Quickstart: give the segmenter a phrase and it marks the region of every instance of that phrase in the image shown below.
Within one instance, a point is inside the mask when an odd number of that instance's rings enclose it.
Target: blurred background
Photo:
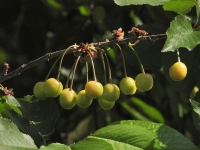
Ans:
[[[165,12],[161,6],[152,7],[148,5],[136,6],[129,6],[121,7],[116,5],[113,0],[104,1],[100,0],[36,0],[32,1],[24,0],[0,0],[0,70],[3,70],[3,63],[6,62],[10,65],[9,73],[21,66],[48,53],[64,49],[73,44],[97,42],[105,41],[105,39],[113,39],[112,31],[121,27],[125,33],[125,37],[130,36],[126,33],[134,26],[147,31],[149,34],[157,34],[165,33],[171,22],[177,14],[170,12]],[[197,145],[200,145],[199,138],[200,134],[195,128],[192,119],[192,109],[188,98],[193,98],[197,101],[199,100],[198,87],[199,83],[194,78],[200,79],[197,75],[199,71],[193,73],[192,68],[199,68],[199,47],[190,52],[184,49],[180,49],[180,56],[183,62],[185,62],[189,69],[189,73],[187,79],[180,83],[176,83],[170,80],[168,73],[169,68],[177,59],[176,53],[160,53],[166,39],[161,39],[157,41],[141,41],[135,48],[144,66],[146,72],[151,74],[154,79],[154,85],[152,90],[143,93],[139,92],[132,96],[126,96],[121,94],[120,98],[112,109],[107,111],[102,110],[95,99],[93,103],[89,108],[83,109],[76,106],[71,110],[65,110],[61,108],[56,97],[55,101],[58,105],[60,113],[60,117],[57,122],[54,134],[50,138],[49,142],[59,142],[69,144],[79,141],[96,130],[114,121],[134,119],[152,121],[168,125],[177,130],[183,134]],[[13,88],[15,97],[21,97],[32,94],[33,87],[36,82],[44,80],[49,70],[56,59],[55,58],[40,64],[12,78],[1,83],[4,87]],[[113,82],[119,85],[120,80],[124,77],[122,60],[118,48],[114,46],[105,49],[109,57],[112,73]],[[125,57],[128,76],[134,78],[141,72],[139,64],[134,54],[126,45],[122,45]],[[77,93],[84,88],[85,82],[85,74],[84,65],[79,64],[76,73],[73,88]],[[60,81],[65,85],[68,74],[76,58],[71,54],[65,56],[60,77]],[[104,85],[104,80],[102,63],[100,59],[95,59],[95,67],[98,80]],[[195,10],[191,10],[188,16],[192,21],[195,17]],[[57,77],[58,65],[53,70],[50,77]],[[92,79],[92,72],[90,67],[89,74],[89,78]],[[191,59],[197,63],[191,63]]]

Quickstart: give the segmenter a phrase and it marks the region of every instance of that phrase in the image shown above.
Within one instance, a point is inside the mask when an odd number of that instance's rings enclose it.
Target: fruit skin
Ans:
[[[109,83],[103,86],[103,93],[101,97],[102,97],[108,101],[113,102],[114,102],[118,99],[120,95],[120,91],[117,85],[115,84]]]
[[[101,83],[96,81],[90,81],[86,83],[85,87],[85,91],[88,96],[92,98],[97,98],[101,96],[103,92],[103,87]]]
[[[83,108],[87,108],[88,107],[92,104],[93,100],[92,98],[87,96],[85,90],[81,90],[78,94],[76,98],[76,103],[79,107]]]
[[[136,86],[139,91],[142,92],[150,90],[153,86],[153,79],[151,75],[146,73],[141,73],[137,75],[135,79]]]
[[[67,88],[65,89],[60,93],[59,100],[61,106],[65,109],[72,109],[76,104],[76,99],[77,95],[75,91],[71,89],[70,91],[70,88]]]
[[[98,100],[98,102],[101,108],[105,110],[108,110],[112,108],[115,104],[115,102],[112,102],[108,101],[102,97],[99,97]]]
[[[184,79],[186,77],[187,73],[187,68],[185,64],[181,62],[177,62],[175,63],[170,67],[169,74],[170,78],[175,81],[180,81]]]
[[[126,95],[131,95],[135,94],[135,93],[137,89],[135,84],[135,80],[130,77],[126,77],[124,78],[120,81],[120,82],[119,86],[122,93]]]
[[[45,100],[47,97],[43,91],[43,87],[45,82],[37,82],[34,87],[33,90],[34,95],[37,99],[41,100]]]
[[[63,86],[61,82],[60,82],[54,78],[49,78],[49,79],[45,81],[43,89],[44,92],[47,97],[51,97],[53,98],[59,96],[63,89]]]

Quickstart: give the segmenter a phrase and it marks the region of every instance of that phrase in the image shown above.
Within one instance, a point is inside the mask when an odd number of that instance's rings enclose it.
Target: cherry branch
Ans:
[[[62,50],[57,51],[50,53],[48,53],[43,56],[39,58],[29,62],[29,63],[21,65],[20,67],[15,70],[11,72],[6,74],[7,75],[3,74],[0,77],[0,83],[17,75],[19,75],[24,71],[31,68],[36,66],[41,63],[48,60],[61,55],[62,54],[63,54],[66,49],[64,49]],[[156,35],[151,35],[145,36],[147,35],[141,36],[136,36],[128,38],[126,38],[119,40],[112,40],[110,41],[106,40],[105,42],[91,43],[94,47],[98,47],[101,48],[110,46],[118,44],[125,44],[138,41],[139,40],[150,40],[154,41],[162,38],[166,38],[166,34],[158,34]],[[72,53],[73,51],[74,50],[69,50],[66,54]]]

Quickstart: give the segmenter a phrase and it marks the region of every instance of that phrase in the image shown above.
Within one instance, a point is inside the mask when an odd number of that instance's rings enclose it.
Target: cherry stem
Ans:
[[[106,70],[105,61],[104,60],[103,53],[105,52],[100,51],[100,54],[103,66],[104,74],[104,79],[105,85],[107,83]],[[100,50],[101,50],[101,49],[100,48]]]
[[[73,83],[76,69],[77,67],[77,65],[81,57],[81,56],[81,55],[77,57],[79,58],[77,58],[75,63],[74,66],[72,77],[70,86],[70,90],[72,90]]]
[[[180,62],[180,57],[178,49],[177,48],[177,52],[178,62]]]
[[[197,18],[196,16],[196,21],[193,27],[194,28],[195,28],[199,20],[198,16]]]
[[[60,62],[57,76],[57,80],[59,80],[61,70],[61,66],[62,66],[63,59],[65,55],[72,47],[75,48],[76,46],[77,45],[74,45],[70,46],[63,52]]]
[[[139,63],[141,68],[141,71],[144,75],[145,73],[144,68],[140,59],[137,53],[132,46],[130,42],[128,44],[129,48],[133,51]]]
[[[106,53],[104,52],[103,52],[105,56],[107,62],[108,68],[109,79],[109,83],[112,83],[112,78],[110,65],[109,60]]]
[[[71,74],[73,69],[74,69],[75,63],[75,61],[73,65],[74,66],[72,66],[68,75],[67,81],[65,85],[65,88],[68,88],[68,86]]]
[[[61,57],[61,54],[56,60],[52,66],[51,67],[48,73],[45,78],[45,82],[49,77],[49,76],[53,69],[56,64]],[[57,79],[58,81],[58,78]]]
[[[124,76],[127,77],[126,65],[123,52],[121,48],[117,43],[116,45],[119,49],[121,53],[123,63],[124,71]]]
[[[93,59],[90,52],[88,52],[89,56],[91,60],[93,73],[94,80],[97,81],[96,76],[94,65]]]
[[[86,84],[88,81],[88,62],[86,60],[85,64],[86,70]]]

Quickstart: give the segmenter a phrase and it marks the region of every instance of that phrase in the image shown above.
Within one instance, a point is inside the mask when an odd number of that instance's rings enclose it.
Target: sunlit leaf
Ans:
[[[90,150],[106,149],[111,150],[129,150],[141,150],[149,148],[151,148],[153,145],[152,141],[154,140],[154,136],[152,132],[146,129],[139,126],[122,124],[118,124],[116,125],[111,125],[98,130],[95,133],[84,140],[75,144],[70,146],[73,150],[77,150],[81,149]]]
[[[189,50],[192,50],[196,45],[200,44],[200,40],[199,39],[200,35],[200,31],[196,31],[192,29],[192,26],[190,22],[186,17],[182,16],[177,16],[174,21],[171,22],[170,27],[167,31],[167,39],[165,44],[162,50],[162,52],[175,51],[179,48],[181,47],[186,48]]]
[[[198,148],[184,136],[175,130],[165,125],[160,124],[147,121],[129,120],[127,121],[123,121],[115,122],[105,127],[98,130],[83,140],[77,143],[70,146],[72,150],[77,150],[81,149],[88,150],[123,150],[164,150],[162,149],[169,150],[175,149],[178,150],[189,150],[187,149],[197,150]]]
[[[164,9],[165,10],[177,12],[178,14],[183,15],[187,13],[191,10],[191,8],[197,5],[197,4],[196,0],[170,0],[169,2],[165,3],[163,7]]]
[[[7,112],[8,108],[10,110],[16,111],[15,112],[20,115],[22,114],[21,112],[18,108],[20,105],[16,99],[14,98],[16,97],[10,96],[2,96],[0,99],[0,113],[3,115],[1,116],[8,117]]]
[[[16,125],[14,123],[7,119],[0,118],[0,149],[3,150],[37,150],[37,148],[30,136],[27,135],[20,132]]]
[[[41,145],[40,150],[70,150],[72,149],[68,146],[63,144],[57,143],[52,143],[47,146],[42,146]]]
[[[118,5],[122,6],[129,5],[139,5],[148,4],[154,6],[159,5],[163,5],[165,3],[169,1],[170,0],[114,0],[114,2]]]
[[[147,121],[131,120],[123,120],[121,121],[112,123],[115,125],[115,124],[119,124],[134,125],[139,126],[153,132],[155,137],[155,139],[153,143],[154,145],[153,144],[154,149],[159,150],[164,150],[162,149],[169,150],[186,150],[190,149],[194,150],[198,150],[198,148],[183,135],[182,134],[166,125],[151,122]]]

